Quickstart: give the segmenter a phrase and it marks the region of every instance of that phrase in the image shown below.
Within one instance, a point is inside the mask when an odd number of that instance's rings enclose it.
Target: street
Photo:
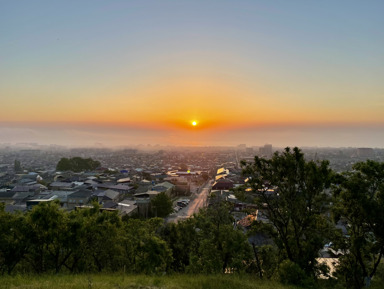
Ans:
[[[200,208],[207,206],[208,196],[209,193],[213,182],[214,181],[210,180],[204,186],[200,188],[198,192],[194,193],[196,197],[192,200],[191,201],[188,206],[182,209],[178,212],[170,215],[166,220],[166,222],[177,222],[181,219],[185,219],[190,217],[194,214],[199,212]]]

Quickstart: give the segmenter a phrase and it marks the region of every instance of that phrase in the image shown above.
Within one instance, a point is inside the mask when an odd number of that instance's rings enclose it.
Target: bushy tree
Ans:
[[[71,252],[67,242],[68,234],[67,219],[67,215],[61,209],[60,211],[58,202],[44,202],[34,207],[32,210],[26,217],[26,223],[29,228],[29,238],[31,242],[31,245],[27,255],[27,260],[36,273],[42,273],[53,269],[57,272],[59,272],[67,259]]]
[[[71,158],[61,158],[56,167],[56,170],[61,171],[70,171],[77,172],[94,170],[99,167],[100,167],[100,162],[96,161],[91,158],[83,159],[85,158],[78,157],[75,157]]]
[[[124,225],[124,232],[122,241],[122,245],[124,248],[123,264],[133,273],[153,273],[164,272],[169,268],[172,261],[172,252],[166,242],[160,238],[160,237],[157,233],[162,226],[164,220],[157,218],[147,220],[129,219]]]
[[[163,218],[168,216],[169,214],[173,212],[173,203],[171,199],[165,192],[160,192],[155,198],[151,200],[151,206],[153,215]]]
[[[224,273],[228,271],[241,271],[245,270],[246,264],[251,258],[251,248],[246,236],[242,231],[234,226],[234,220],[230,213],[230,206],[225,203],[219,203],[215,206],[200,210],[199,214],[195,216],[196,222],[195,227],[198,246],[190,253],[190,264],[187,271],[198,273]]]
[[[0,270],[1,274],[7,273],[11,274],[14,269],[25,256],[28,251],[30,244],[28,237],[28,227],[26,226],[25,217],[23,214],[19,213],[14,214],[8,213],[4,211],[4,204],[0,202]]]
[[[369,161],[357,163],[353,167],[353,171],[346,173],[337,191],[336,202],[334,209],[335,214],[343,220],[347,225],[348,235],[340,237],[335,243],[338,249],[342,249],[345,253],[340,259],[340,264],[338,272],[347,285],[357,289],[369,284],[371,279],[375,274],[383,256],[384,252],[384,163],[380,163],[368,160]]]
[[[165,225],[162,229],[160,233],[162,238],[166,241],[169,247],[172,251],[173,259],[171,264],[170,269],[175,272],[185,272],[186,268],[190,265],[190,256],[192,252],[196,252],[199,247],[198,233],[196,229],[196,218],[189,218],[180,222],[176,223],[169,223]]]
[[[61,158],[56,167],[56,170],[61,171],[68,171],[72,170],[72,168],[71,164],[70,159],[66,158]]]
[[[306,276],[315,276],[317,269],[316,259],[319,251],[323,246],[332,227],[325,214],[329,207],[329,200],[325,190],[330,184],[332,172],[327,161],[316,162],[305,160],[304,155],[298,148],[287,148],[281,153],[276,152],[270,160],[256,156],[253,163],[242,162],[243,174],[249,178],[244,188],[247,194],[252,193],[260,211],[264,213],[269,221],[265,223],[258,222],[261,229],[270,235],[284,257],[299,266]]]
[[[21,164],[21,162],[19,160],[15,160],[14,163],[14,169],[15,173],[21,173],[23,170]]]
[[[72,246],[72,254],[66,263],[66,267],[72,272],[113,271],[121,270],[123,267],[121,260],[121,256],[125,254],[121,241],[124,236],[124,232],[122,220],[118,215],[116,211],[100,211],[100,206],[95,202],[92,209],[82,209],[69,213],[68,227],[73,233],[69,241]]]
[[[53,272],[57,273],[66,270],[72,273],[91,272],[113,272],[124,270],[134,273],[152,273],[163,272],[169,269],[172,261],[172,253],[166,241],[162,239],[159,233],[164,219],[156,218],[145,220],[129,219],[124,223],[116,212],[102,211],[96,202],[92,208],[76,210],[69,213],[63,210],[57,202],[42,202],[26,214],[12,214],[4,212],[4,206],[0,204],[0,273],[11,273],[17,265],[20,271],[40,273]]]

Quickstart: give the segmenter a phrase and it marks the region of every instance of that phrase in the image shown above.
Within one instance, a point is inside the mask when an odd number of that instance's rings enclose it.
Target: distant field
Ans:
[[[56,275],[34,276],[19,275],[11,277],[9,276],[4,276],[0,278],[0,288],[21,289],[49,289],[53,288],[64,289],[141,289],[190,289],[194,288],[199,289],[228,289],[232,288],[247,289],[290,289],[296,287],[285,286],[273,281],[262,281],[246,276],[224,276],[220,275],[214,276],[203,276],[183,275],[161,276],[132,276],[113,274],[102,274],[98,275]]]

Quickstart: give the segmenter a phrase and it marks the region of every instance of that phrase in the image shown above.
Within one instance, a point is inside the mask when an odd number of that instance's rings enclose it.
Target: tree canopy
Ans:
[[[152,210],[157,217],[161,217],[162,218],[166,217],[171,213],[173,212],[173,203],[170,197],[165,194],[167,193],[163,192],[160,192],[151,202]]]
[[[252,195],[261,212],[266,216],[269,222],[265,223],[260,222],[256,224],[257,229],[265,232],[272,238],[280,251],[281,258],[297,264],[306,276],[314,276],[317,272],[318,268],[316,260],[319,251],[325,243],[329,230],[332,226],[324,213],[329,209],[329,201],[325,190],[330,184],[332,172],[327,161],[316,162],[305,160],[304,155],[298,148],[287,148],[281,153],[276,152],[270,160],[256,156],[253,163],[242,162],[243,174],[248,177],[245,187]]]
[[[347,235],[340,235],[335,241],[337,248],[342,250],[345,253],[340,258],[339,276],[344,280],[347,286],[359,289],[365,285],[369,285],[370,281],[377,271],[379,265],[384,253],[384,163],[380,163],[370,160],[355,164],[352,171],[344,174],[339,185],[335,198],[336,202],[334,210],[337,219],[347,224]]]
[[[81,209],[68,212],[61,209],[57,201],[40,203],[24,214],[12,214],[4,211],[4,206],[0,204],[0,273],[27,272],[40,274],[66,272],[74,273],[89,272],[115,272],[124,270],[130,273],[146,274],[161,273],[167,271],[204,273],[222,272],[227,268],[239,270],[248,264],[242,261],[248,259],[249,245],[245,235],[233,226],[229,208],[213,209],[206,209],[194,217],[178,223],[165,224],[162,218],[154,218],[143,220],[132,218],[121,219],[115,211],[100,211],[100,206],[96,202],[92,208]]]
[[[75,172],[88,171],[94,170],[99,167],[100,167],[100,162],[96,161],[91,158],[87,158],[87,159],[79,157],[74,157],[72,158],[61,158],[56,167],[56,170],[61,171],[71,171]]]
[[[19,160],[15,160],[14,163],[14,169],[15,173],[21,173],[23,170],[21,164],[21,162]]]

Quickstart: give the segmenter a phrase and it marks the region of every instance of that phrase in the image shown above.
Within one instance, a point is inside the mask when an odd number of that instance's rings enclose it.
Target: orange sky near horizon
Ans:
[[[92,89],[73,92],[59,92],[60,96],[50,101],[48,90],[44,96],[45,87],[39,88],[43,93],[32,98],[27,98],[20,93],[19,99],[23,104],[5,99],[2,104],[5,108],[0,117],[2,122],[58,123],[137,127],[176,130],[194,130],[215,129],[219,130],[232,129],[239,127],[252,127],[273,125],[346,124],[366,123],[367,124],[384,123],[384,115],[382,111],[382,106],[368,103],[360,103],[352,98],[344,102],[342,106],[336,103],[341,100],[328,97],[302,97],[306,92],[305,88],[297,88],[298,94],[287,91],[285,86],[268,88],[254,80],[253,84],[234,76],[235,73],[212,73],[201,76],[197,74],[185,73],[180,75],[168,74],[164,73],[154,73],[154,77],[147,77],[132,85],[123,85],[101,89]],[[74,100],[67,101],[65,93],[69,93]],[[194,127],[190,124],[194,120],[198,121],[198,125]],[[321,96],[321,91],[314,93]]]
[[[23,86],[3,87],[3,94],[12,96],[2,100],[2,111],[0,118],[1,122],[50,123],[67,123],[95,125],[138,127],[153,129],[190,131],[234,129],[244,127],[321,124],[371,124],[384,123],[384,103],[381,96],[381,88],[370,86],[368,82],[354,82],[355,75],[350,76],[350,83],[342,83],[325,69],[317,72],[319,78],[313,79],[302,73],[298,80],[296,73],[289,70],[274,70],[266,65],[244,65],[246,59],[230,52],[226,55],[220,55],[220,60],[214,60],[217,55],[213,52],[162,57],[165,59],[155,61],[132,75],[129,69],[119,71],[119,77],[107,76],[101,81],[97,82],[92,78],[82,83],[68,85],[65,81],[55,77],[53,84],[49,84],[49,79],[42,82],[26,82]],[[199,125],[195,127],[190,126],[193,120],[199,121]],[[231,59],[231,61],[219,61],[222,59]]]

